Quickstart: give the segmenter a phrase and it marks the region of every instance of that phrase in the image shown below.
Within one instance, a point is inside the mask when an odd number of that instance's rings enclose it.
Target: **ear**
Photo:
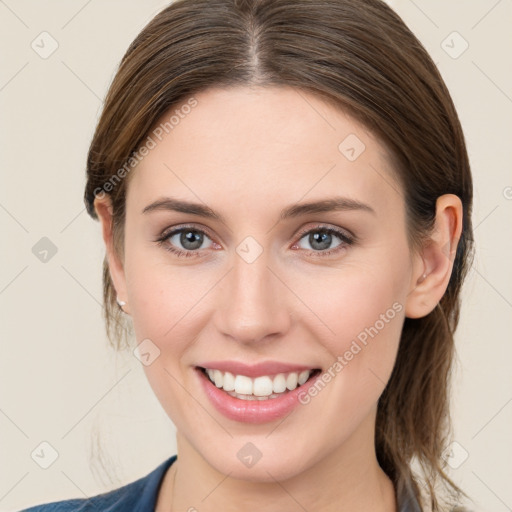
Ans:
[[[105,244],[108,263],[111,279],[119,300],[127,303],[121,307],[124,312],[130,314],[126,290],[126,282],[123,264],[119,256],[114,249],[112,229],[113,217],[113,209],[110,196],[105,194],[100,198],[99,196],[94,199],[94,207],[102,226],[102,233]]]
[[[411,289],[406,300],[405,315],[410,318],[420,318],[429,314],[437,305],[446,291],[452,271],[457,247],[462,231],[462,216],[463,212],[462,203],[458,196],[451,194],[446,194],[438,198],[436,202],[436,216],[434,229],[431,237],[425,244],[419,253],[414,256],[414,261],[411,285]]]

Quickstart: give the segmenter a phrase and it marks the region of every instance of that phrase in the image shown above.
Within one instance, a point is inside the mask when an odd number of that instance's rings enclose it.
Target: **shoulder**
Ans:
[[[76,512],[81,511],[96,510],[96,505],[92,504],[97,497],[93,497],[86,499],[73,499],[54,502],[37,505],[23,510],[20,512],[72,512],[70,511]]]
[[[155,506],[160,485],[167,469],[176,459],[176,455],[174,455],[166,460],[149,474],[137,480],[117,489],[91,497],[65,500],[41,504],[22,510],[22,512],[96,512],[100,510],[104,512],[111,512],[131,510],[132,511],[139,511],[153,510]]]

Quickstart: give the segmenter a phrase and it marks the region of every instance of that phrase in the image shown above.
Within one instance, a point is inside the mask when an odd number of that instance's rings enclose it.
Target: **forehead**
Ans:
[[[226,207],[233,203],[247,210],[257,209],[275,202],[277,209],[285,202],[320,198],[333,193],[370,202],[378,208],[396,200],[401,191],[390,166],[386,148],[372,133],[348,115],[309,92],[288,87],[234,87],[209,89],[197,94],[171,109],[155,124],[150,136],[155,144],[132,172],[127,201],[142,205],[166,193],[185,198],[200,198],[205,201],[221,200]]]

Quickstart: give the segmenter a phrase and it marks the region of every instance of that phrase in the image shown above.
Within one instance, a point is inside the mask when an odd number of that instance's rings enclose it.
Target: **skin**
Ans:
[[[396,511],[393,484],[378,464],[373,443],[377,402],[393,370],[404,316],[418,318],[432,311],[445,292],[452,269],[454,252],[461,233],[462,207],[459,198],[450,194],[438,198],[436,224],[431,240],[420,251],[411,251],[406,237],[404,196],[390,165],[386,147],[360,124],[312,94],[285,87],[260,88],[239,87],[232,89],[210,89],[194,96],[199,103],[138,165],[129,177],[123,258],[112,249],[111,210],[108,196],[96,199],[95,206],[100,218],[112,277],[119,299],[127,302],[124,311],[132,317],[138,343],[147,337],[160,349],[160,356],[144,369],[152,389],[177,429],[178,459],[167,472],[160,492],[156,511],[188,510],[191,506],[202,512],[253,510],[261,506],[267,511]],[[292,362],[326,370],[346,351],[359,333],[376,322],[396,302],[402,308],[308,405],[298,405],[287,418],[263,424],[240,423],[223,417],[208,401],[192,368],[204,361],[221,359],[251,362],[269,360]],[[207,233],[196,257],[179,258],[154,241],[164,230],[186,223]],[[279,221],[279,212],[287,206],[327,198],[337,194],[370,205],[374,213],[361,210],[323,212]],[[142,214],[143,208],[164,195],[205,204],[223,216],[226,222],[165,210]],[[307,235],[321,225],[351,231],[358,241],[326,257]],[[367,147],[355,161],[349,161],[337,147],[350,134],[355,134]],[[252,264],[240,257],[235,248],[249,235],[264,249]],[[255,444],[263,457],[249,469],[236,456],[247,442]],[[166,243],[185,251],[178,234]],[[339,247],[340,241],[334,234],[329,249]]]

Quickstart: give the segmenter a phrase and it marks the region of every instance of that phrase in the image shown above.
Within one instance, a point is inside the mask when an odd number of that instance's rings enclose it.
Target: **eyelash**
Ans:
[[[314,228],[305,230],[297,234],[299,242],[305,235],[315,232],[319,232],[336,235],[342,242],[333,249],[315,251],[311,250],[307,251],[317,257],[327,257],[355,243],[357,239],[354,235],[349,235],[343,231],[327,226],[319,225]],[[185,251],[176,248],[166,243],[171,237],[182,232],[191,231],[205,235],[211,239],[207,232],[193,226],[184,226],[170,231],[164,231],[155,241],[157,244],[178,257],[200,257],[199,250],[191,250]]]

